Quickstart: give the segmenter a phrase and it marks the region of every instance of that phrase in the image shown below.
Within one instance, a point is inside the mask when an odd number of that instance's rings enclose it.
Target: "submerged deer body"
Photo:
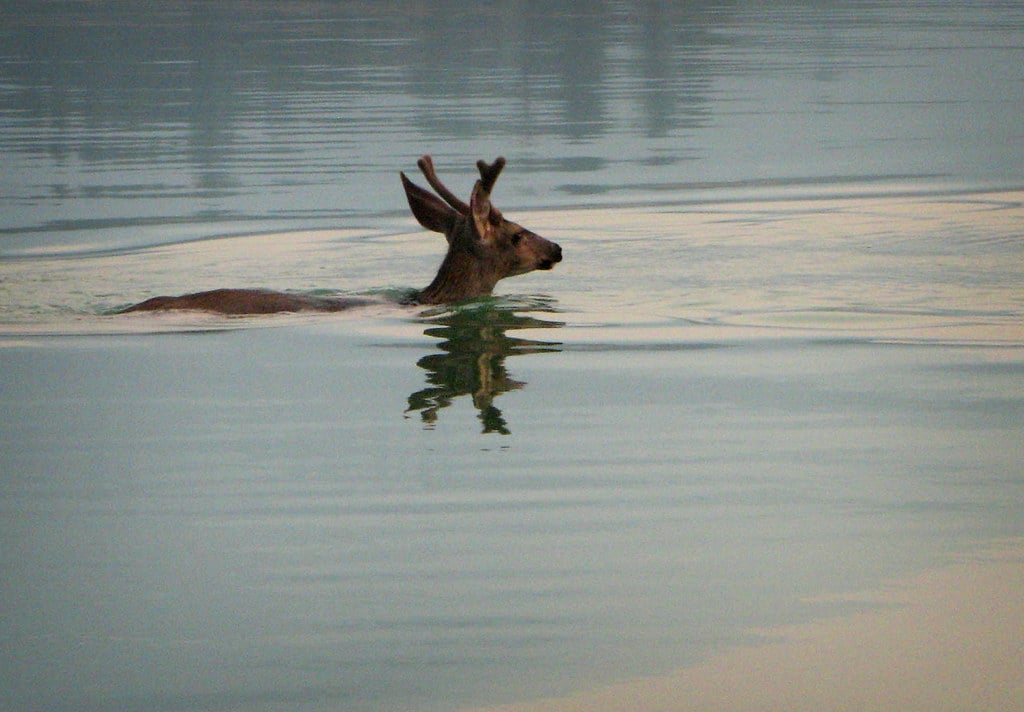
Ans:
[[[448,243],[448,251],[432,283],[414,295],[414,302],[422,304],[450,303],[490,294],[499,279],[538,270],[549,270],[562,259],[560,246],[504,218],[501,212],[491,204],[490,195],[496,180],[505,164],[505,159],[500,157],[491,164],[478,160],[479,176],[467,205],[441,183],[437,177],[430,156],[425,155],[417,163],[436,195],[414,184],[401,172],[401,178],[413,215],[424,228],[444,234]],[[369,299],[324,297],[254,289],[218,289],[179,296],[158,296],[127,308],[123,312],[167,310],[202,310],[228,314],[264,314],[280,312],[315,311],[333,312],[372,303]]]

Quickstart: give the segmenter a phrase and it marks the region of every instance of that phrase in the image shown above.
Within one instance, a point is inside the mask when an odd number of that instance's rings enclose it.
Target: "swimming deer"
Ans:
[[[418,162],[418,166],[437,196],[410,181],[403,172],[400,176],[413,215],[423,228],[444,234],[448,243],[448,251],[433,281],[414,295],[412,301],[421,304],[452,303],[489,294],[500,279],[539,270],[549,270],[563,258],[560,246],[504,218],[503,214],[491,204],[490,198],[495,182],[505,165],[505,159],[499,156],[491,165],[482,160],[477,162],[480,178],[475,184],[468,204],[462,201],[438,179],[430,155],[424,155]],[[167,310],[202,310],[234,315],[306,311],[338,311],[375,302],[362,298],[313,296],[260,289],[218,289],[179,296],[157,296],[127,308],[123,312]]]

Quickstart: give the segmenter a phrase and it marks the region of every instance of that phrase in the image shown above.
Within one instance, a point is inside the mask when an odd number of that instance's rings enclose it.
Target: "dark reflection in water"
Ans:
[[[186,237],[262,228],[297,229],[395,211],[394,195],[381,189],[410,158],[431,151],[469,168],[480,155],[514,155],[521,178],[502,185],[512,203],[563,204],[582,195],[605,203],[702,184],[898,176],[947,176],[968,182],[1018,180],[1022,10],[1011,3],[858,3],[612,2],[411,3],[247,2],[77,3],[15,0],[0,7],[0,141],[6,156],[0,168],[0,250],[85,242],[110,247],[165,242],[178,224]]]
[[[418,412],[427,428],[432,428],[436,424],[441,410],[451,405],[457,397],[469,395],[477,409],[483,433],[510,434],[510,429],[502,411],[493,403],[497,396],[508,391],[522,388],[526,382],[513,379],[506,369],[505,360],[508,356],[561,351],[560,343],[507,336],[506,332],[521,329],[549,329],[564,326],[563,322],[545,320],[529,314],[521,314],[522,306],[489,298],[427,319],[429,325],[423,333],[442,340],[439,346],[441,352],[424,356],[416,364],[427,371],[428,386],[409,395],[407,413]],[[530,307],[531,311],[553,311],[550,305],[538,301]]]

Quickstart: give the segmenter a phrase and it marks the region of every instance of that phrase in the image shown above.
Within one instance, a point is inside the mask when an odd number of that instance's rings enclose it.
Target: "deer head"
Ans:
[[[477,162],[480,178],[475,184],[468,204],[464,203],[437,178],[430,155],[424,155],[417,164],[437,196],[413,183],[402,172],[401,178],[413,215],[424,228],[444,234],[448,242],[448,251],[433,282],[417,294],[417,301],[424,304],[449,303],[490,294],[499,279],[538,270],[549,270],[562,259],[560,246],[504,218],[501,212],[491,204],[490,196],[495,182],[505,164],[505,158],[499,157],[491,165],[482,160]]]

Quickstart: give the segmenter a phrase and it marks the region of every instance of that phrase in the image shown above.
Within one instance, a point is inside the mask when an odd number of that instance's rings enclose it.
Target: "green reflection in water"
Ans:
[[[427,372],[427,387],[409,395],[407,413],[418,412],[426,428],[434,427],[441,411],[460,396],[469,395],[478,411],[483,433],[511,433],[503,412],[493,404],[496,397],[508,391],[522,388],[526,383],[511,378],[505,366],[506,356],[556,352],[561,350],[561,342],[543,341],[508,336],[506,332],[522,329],[546,329],[563,327],[564,322],[538,318],[534,312],[557,312],[552,300],[538,297],[512,299],[487,297],[441,311],[428,312],[424,317],[425,334],[441,340],[439,353],[432,353],[420,359],[416,364]]]

